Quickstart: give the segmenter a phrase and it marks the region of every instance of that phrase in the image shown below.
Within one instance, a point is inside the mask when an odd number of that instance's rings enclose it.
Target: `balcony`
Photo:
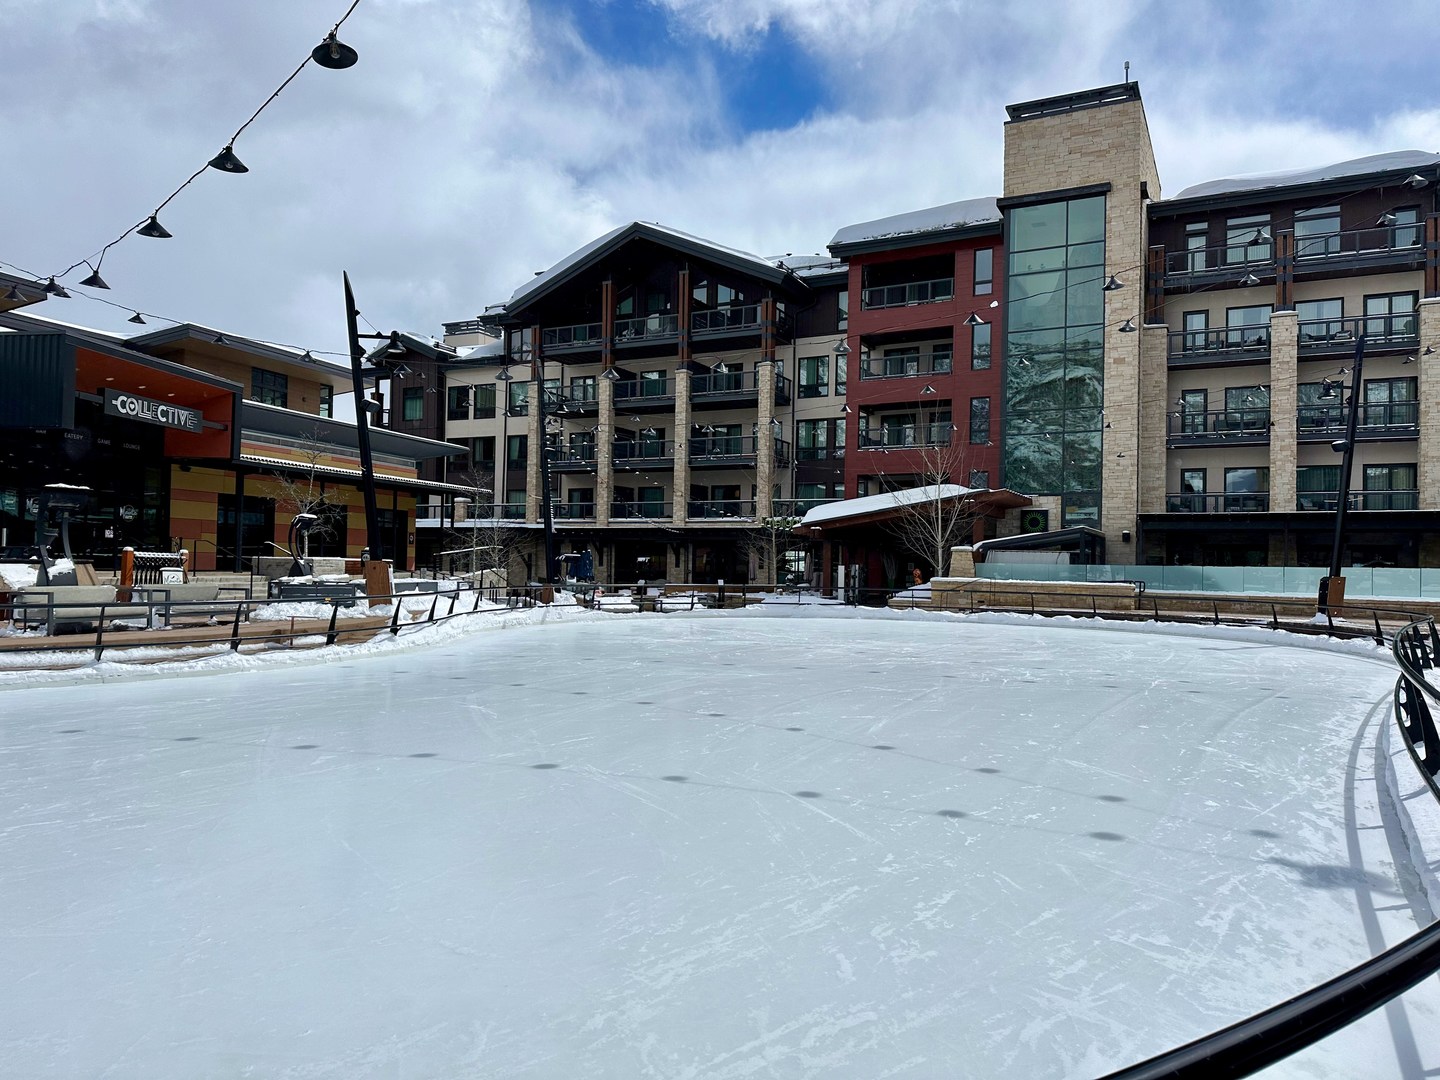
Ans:
[[[845,448],[841,446],[800,446],[796,448],[795,457],[796,461],[819,461],[842,460],[845,456]]]
[[[547,353],[599,348],[603,338],[602,323],[592,322],[556,327],[547,327],[542,329],[542,346]]]
[[[1302,357],[1353,354],[1358,335],[1365,334],[1367,350],[1390,348],[1396,349],[1414,347],[1418,342],[1418,314],[1413,312],[1399,314],[1366,316],[1323,320],[1307,320],[1299,323],[1299,353]]]
[[[597,453],[594,444],[584,446],[574,446],[559,450],[551,463],[552,470],[559,472],[592,472],[596,469]]]
[[[1172,448],[1224,445],[1264,445],[1270,441],[1271,414],[1268,407],[1220,410],[1200,412],[1188,411],[1173,412],[1167,415],[1167,445]]]
[[[453,504],[424,504],[416,507],[416,526],[423,528],[448,528],[470,529],[488,526],[497,521],[524,521],[526,514],[525,504],[472,503],[467,506],[463,519],[456,521]]]
[[[718,435],[702,435],[690,440],[689,461],[692,468],[754,467],[757,463],[759,440],[758,436]],[[776,439],[774,443],[774,464],[781,467],[789,466],[791,460],[791,447],[788,441]]]
[[[618,381],[614,383],[614,400],[617,411],[622,408],[633,411],[651,411],[672,409],[675,402],[675,380],[669,376],[661,378],[644,378]]]
[[[1269,508],[1269,492],[1247,492],[1243,493],[1172,493],[1166,495],[1166,513],[1192,513],[1201,514],[1267,512]]]
[[[867,288],[862,290],[861,299],[862,310],[875,310],[911,306],[953,299],[954,295],[954,277],[947,277],[917,282]]]
[[[1418,402],[1361,403],[1357,417],[1357,440],[1380,441],[1418,438]],[[1338,402],[1334,404],[1301,406],[1297,412],[1297,441],[1302,442],[1327,442],[1345,436],[1348,408]]]
[[[1347,509],[1357,511],[1418,510],[1418,490],[1351,491]],[[1339,491],[1323,492],[1297,492],[1297,509],[1304,511],[1335,511],[1338,507]]]
[[[1296,275],[1354,269],[1389,268],[1409,266],[1419,268],[1423,259],[1421,240],[1423,224],[1417,222],[1299,237],[1295,241]]]
[[[615,468],[637,468],[641,467],[674,468],[674,440],[642,439],[636,440],[619,440],[614,443],[613,459]]]
[[[758,332],[761,325],[759,304],[733,306],[712,310],[693,312],[691,318],[691,333],[698,338],[718,336],[735,333]]]
[[[870,356],[861,360],[859,377],[863,380],[904,378],[914,376],[952,373],[953,355],[949,349],[932,351],[931,353],[882,356]]]
[[[1270,327],[1266,324],[1209,330],[1173,331],[1168,334],[1168,367],[1179,367],[1268,362],[1270,355]]]
[[[614,324],[614,342],[617,346],[665,340],[674,340],[678,338],[678,315],[658,313],[637,318],[617,319]]]
[[[861,430],[858,434],[858,445],[861,450],[879,450],[916,449],[949,446],[955,431],[954,425],[949,420],[927,424],[912,424],[884,427],[877,431]]]
[[[748,500],[706,500],[687,502],[687,518],[691,520],[753,520],[756,515],[756,502]]]
[[[587,384],[579,386],[572,386],[569,391],[550,389],[544,391],[545,408],[546,414],[573,415],[595,415],[598,411],[597,388],[593,385]]]
[[[1165,256],[1165,286],[1192,286],[1205,283],[1237,281],[1246,274],[1274,279],[1275,261],[1272,243],[1247,245],[1242,243],[1178,251],[1166,251]]]
[[[758,404],[758,371],[724,371],[712,370],[704,373],[693,375],[690,384],[690,399],[693,406],[711,408]],[[777,373],[775,377],[775,404],[786,405],[791,402],[792,380]]]
[[[552,515],[555,520],[574,521],[593,521],[596,517],[596,503],[592,502],[556,502],[552,504]]]
[[[668,502],[642,500],[644,501],[618,501],[611,504],[611,520],[641,519],[639,520],[669,519],[672,515],[672,504]]]

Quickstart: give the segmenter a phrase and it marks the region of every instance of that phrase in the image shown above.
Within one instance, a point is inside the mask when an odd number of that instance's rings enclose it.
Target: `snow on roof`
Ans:
[[[504,356],[504,342],[500,338],[474,347],[457,352],[458,361],[481,360],[489,357]]]
[[[1173,199],[1197,198],[1278,187],[1283,187],[1349,177],[1397,171],[1403,169],[1418,170],[1440,164],[1440,155],[1416,150],[1405,150],[1372,155],[1322,166],[1263,174],[1251,174],[1213,180],[1189,187],[1179,192]]]
[[[646,230],[670,236],[679,240],[708,247],[733,259],[749,262],[773,275],[776,269],[773,263],[752,253],[733,248],[654,222],[633,221],[614,229],[571,253],[515,291],[505,306],[513,307],[581,263],[621,235],[638,226]]]
[[[814,255],[797,256],[791,255],[772,259],[776,266],[787,269],[796,276],[802,279],[845,271],[848,264],[843,260],[828,256]]]
[[[6,312],[13,317],[52,325],[60,329],[77,331],[94,336],[113,340],[118,344],[123,342],[127,339],[127,335],[110,331],[101,330],[79,324],[71,323],[56,319],[49,315],[42,315],[32,310],[19,311]]]
[[[814,507],[807,512],[801,522],[803,528],[850,518],[858,517],[934,500],[957,497],[984,491],[989,489],[973,489],[953,484],[942,484],[895,491],[829,503]]]
[[[995,197],[984,197],[951,203],[842,227],[830,242],[830,247],[903,237],[958,228],[968,225],[1002,221]]]

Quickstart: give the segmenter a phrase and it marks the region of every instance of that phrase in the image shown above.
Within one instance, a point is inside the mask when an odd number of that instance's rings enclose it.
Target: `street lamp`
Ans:
[[[1363,329],[1357,336],[1353,364],[1349,374],[1352,381],[1348,387],[1339,382],[1325,381],[1321,396],[1333,396],[1348,390],[1350,397],[1344,438],[1332,442],[1332,449],[1343,454],[1340,477],[1332,552],[1328,575],[1320,581],[1318,607],[1321,612],[1327,612],[1332,605],[1339,606],[1344,602],[1344,578],[1340,574],[1344,525],[1348,507],[1361,391],[1365,336]]]

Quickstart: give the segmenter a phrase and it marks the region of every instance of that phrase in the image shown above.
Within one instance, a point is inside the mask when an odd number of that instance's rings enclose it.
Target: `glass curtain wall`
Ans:
[[[1006,332],[1004,486],[1029,494],[1063,495],[1063,525],[1098,525],[1100,513],[1103,376],[1103,314],[1105,195],[1012,209],[1008,216],[1008,259]]]

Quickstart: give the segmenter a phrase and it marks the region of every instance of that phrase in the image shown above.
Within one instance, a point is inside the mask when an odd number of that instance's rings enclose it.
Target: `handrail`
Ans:
[[[1432,617],[1409,623],[1395,637],[1392,652],[1401,673],[1396,682],[1393,698],[1393,712],[1412,760],[1436,799],[1440,801],[1440,784],[1436,780],[1440,769],[1440,738],[1427,697],[1440,704],[1440,692],[1422,673],[1433,670],[1440,664],[1440,634]]]

